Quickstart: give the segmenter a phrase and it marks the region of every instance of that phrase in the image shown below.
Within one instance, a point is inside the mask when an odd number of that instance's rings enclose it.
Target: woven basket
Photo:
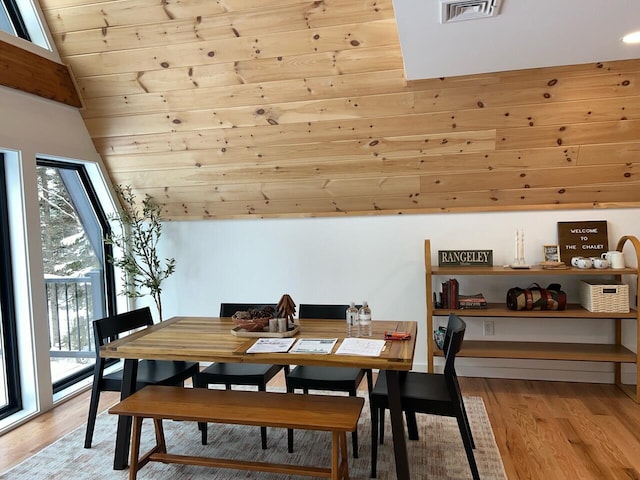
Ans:
[[[629,289],[628,285],[621,283],[600,284],[593,282],[581,281],[580,288],[580,302],[583,307],[591,312],[622,313],[629,313]]]

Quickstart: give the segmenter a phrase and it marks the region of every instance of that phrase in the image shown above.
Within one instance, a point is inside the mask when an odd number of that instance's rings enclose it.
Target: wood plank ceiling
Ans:
[[[131,184],[138,195],[148,193],[164,204],[166,219],[183,219],[347,215],[560,208],[640,207],[640,186],[637,174],[640,163],[640,60],[623,61],[406,82],[391,0],[119,0],[40,0],[61,57],[74,73],[84,103],[83,118],[114,183]]]

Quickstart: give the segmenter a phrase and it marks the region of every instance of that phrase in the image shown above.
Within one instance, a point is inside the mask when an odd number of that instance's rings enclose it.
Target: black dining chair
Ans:
[[[479,480],[479,474],[473,451],[475,446],[464,404],[455,369],[455,358],[461,347],[466,329],[466,323],[456,315],[451,313],[449,318],[444,340],[445,364],[443,374],[415,372],[408,372],[401,385],[401,400],[402,408],[408,416],[408,424],[410,416],[419,413],[452,417],[456,418],[473,479]],[[371,477],[376,478],[378,434],[379,432],[379,443],[383,444],[384,434],[384,410],[388,408],[388,395],[385,373],[381,372],[370,395],[371,419]]]
[[[136,310],[96,320],[93,323],[96,357],[93,382],[84,444],[84,448],[91,448],[100,395],[101,391],[121,391],[123,371],[121,367],[113,372],[105,373],[106,359],[99,356],[100,347],[123,334],[153,325],[153,320],[149,306]],[[167,385],[172,386],[183,385],[185,380],[189,378],[195,379],[200,365],[196,362],[153,360],[143,360],[138,363],[136,382],[136,390],[148,385]]]
[[[302,390],[306,395],[311,390],[320,390],[346,392],[351,396],[356,396],[358,388],[366,374],[368,391],[371,392],[373,382],[371,369],[365,369],[342,367],[308,366],[295,366],[286,377],[287,392],[291,393],[297,390]],[[349,305],[321,304],[299,304],[299,318],[337,319],[343,320],[346,330],[346,311]],[[356,428],[352,434],[353,457],[358,459],[358,437]],[[288,429],[288,452],[293,453],[293,430]]]
[[[267,384],[280,370],[284,369],[286,374],[289,370],[289,366],[262,364],[236,363],[225,363],[215,362],[204,369],[197,375],[194,386],[198,388],[206,388],[210,385],[221,384],[229,391],[232,385],[245,385],[256,386],[259,391],[266,391]],[[230,317],[238,311],[246,311],[250,309],[262,309],[268,305],[276,309],[276,304],[220,303],[220,317]],[[207,445],[207,424],[202,422],[198,424],[202,434],[202,444]],[[262,449],[267,449],[267,432],[266,427],[261,427],[261,435]]]

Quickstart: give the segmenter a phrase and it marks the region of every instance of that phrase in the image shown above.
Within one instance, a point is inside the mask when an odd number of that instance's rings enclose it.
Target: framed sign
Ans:
[[[560,262],[560,254],[559,245],[543,245],[543,260],[546,262]]]
[[[493,266],[492,250],[438,250],[438,266]]]
[[[558,222],[558,241],[560,249],[559,254],[561,258],[570,259],[576,256],[582,256],[586,257],[599,256],[608,250],[607,221],[583,221],[581,222]]]

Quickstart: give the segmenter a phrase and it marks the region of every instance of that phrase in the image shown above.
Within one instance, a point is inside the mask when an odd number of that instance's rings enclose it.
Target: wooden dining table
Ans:
[[[385,331],[410,332],[410,338],[406,340],[388,340],[379,356],[344,355],[335,353],[346,335],[346,326],[344,321],[317,319],[300,319],[295,321],[299,328],[296,338],[338,338],[337,342],[331,354],[283,353],[246,353],[257,338],[233,335],[232,330],[235,326],[231,318],[219,317],[195,317],[181,316],[172,318],[107,344],[100,348],[100,357],[124,359],[124,365],[121,398],[126,398],[135,391],[138,359],[198,361],[207,362],[312,365],[377,369],[386,371],[397,478],[404,480],[410,478],[406,445],[405,430],[400,398],[400,385],[403,373],[412,369],[417,329],[417,321],[374,321],[371,339],[383,339]],[[119,416],[113,469],[120,470],[127,468],[131,431],[131,417]]]

